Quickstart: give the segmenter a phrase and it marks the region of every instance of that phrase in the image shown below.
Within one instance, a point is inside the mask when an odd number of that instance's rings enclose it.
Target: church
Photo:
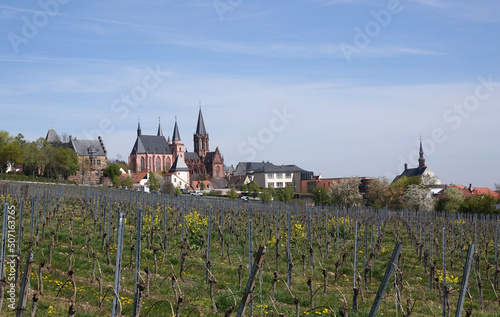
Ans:
[[[393,183],[397,182],[401,177],[412,177],[416,176],[420,177],[423,185],[442,185],[441,181],[433,171],[426,165],[425,161],[423,148],[421,139],[420,141],[420,147],[419,152],[418,167],[414,168],[409,168],[407,163],[404,164],[404,171],[400,175],[396,176],[392,182]]]
[[[163,134],[161,127],[161,123],[159,121],[157,135],[143,135],[139,121],[137,131],[137,137],[128,159],[131,170],[135,172],[146,172],[167,173],[178,156],[183,160],[189,169],[191,175],[191,179],[222,179],[224,176],[224,159],[218,147],[214,151],[210,151],[209,144],[209,135],[206,130],[203,117],[202,111],[200,106],[196,128],[193,138],[194,144],[194,152],[189,152],[185,151],[185,147],[181,139],[178,126],[176,119],[171,140],[167,140]]]

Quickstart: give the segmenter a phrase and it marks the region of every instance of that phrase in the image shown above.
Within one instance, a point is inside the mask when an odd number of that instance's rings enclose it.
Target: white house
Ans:
[[[182,189],[190,189],[190,171],[181,155],[178,155],[169,171],[165,176],[166,181],[170,183],[175,187]]]
[[[300,182],[302,178],[302,173],[308,172],[295,165],[274,165],[273,163],[265,162],[260,163],[254,162],[240,162],[235,169],[235,176],[244,175],[248,176],[262,188],[272,187],[277,188],[284,188],[289,185],[293,188],[295,192],[300,191]]]

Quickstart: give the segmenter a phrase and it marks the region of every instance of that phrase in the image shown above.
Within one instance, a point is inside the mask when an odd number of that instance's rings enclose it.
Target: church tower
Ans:
[[[159,122],[157,136],[163,136],[163,132],[162,132],[160,119],[159,117]]]
[[[420,147],[419,154],[420,156],[418,160],[419,164],[419,167],[423,167],[427,166],[425,164],[424,152],[423,151],[422,141],[420,138]]]
[[[184,144],[182,144],[179,131],[178,128],[177,122],[177,118],[176,117],[175,122],[174,129],[171,143],[169,144],[172,152],[173,157],[181,156],[182,160],[184,160],[185,151],[184,148]]]
[[[203,117],[201,109],[201,104],[200,106],[197,125],[196,131],[194,135],[194,152],[198,154],[199,157],[205,157],[209,151],[209,136],[205,128]]]

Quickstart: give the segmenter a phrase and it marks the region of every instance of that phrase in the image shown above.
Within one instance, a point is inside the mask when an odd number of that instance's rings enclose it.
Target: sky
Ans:
[[[419,141],[421,137],[427,166],[445,183],[491,187],[500,182],[500,147],[498,142],[500,110],[500,2],[496,0],[383,0],[253,0],[135,0],[83,1],[67,0],[7,1],[0,3],[0,129],[32,141],[45,136],[49,128],[82,139],[103,138],[110,159],[127,159],[135,141],[138,119],[144,134],[156,134],[159,120],[164,134],[171,136],[176,117],[182,141],[188,150],[193,151],[193,138],[200,104],[212,149],[219,147],[228,166],[243,161],[269,161],[278,165],[291,163],[325,177],[393,177],[402,172],[405,161],[412,167],[417,167]]]

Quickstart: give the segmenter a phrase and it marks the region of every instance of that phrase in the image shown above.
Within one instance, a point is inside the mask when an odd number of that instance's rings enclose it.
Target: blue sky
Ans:
[[[2,112],[1,128],[13,134],[22,133],[29,141],[44,136],[49,128],[80,138],[103,137],[110,158],[127,159],[135,140],[138,116],[144,134],[155,134],[160,116],[164,134],[171,136],[176,115],[182,139],[188,150],[193,150],[192,140],[200,101],[212,149],[219,146],[228,165],[243,161],[270,161],[276,164],[295,164],[325,177],[384,176],[391,178],[402,170],[404,162],[416,166],[419,137],[423,140],[427,165],[446,183],[493,187],[500,179],[499,157],[500,43],[500,2],[491,0],[472,1],[412,0],[369,1],[359,0],[313,0],[263,1],[236,0],[150,1],[101,1],[45,0],[36,1],[3,1],[0,7],[0,108]]]

